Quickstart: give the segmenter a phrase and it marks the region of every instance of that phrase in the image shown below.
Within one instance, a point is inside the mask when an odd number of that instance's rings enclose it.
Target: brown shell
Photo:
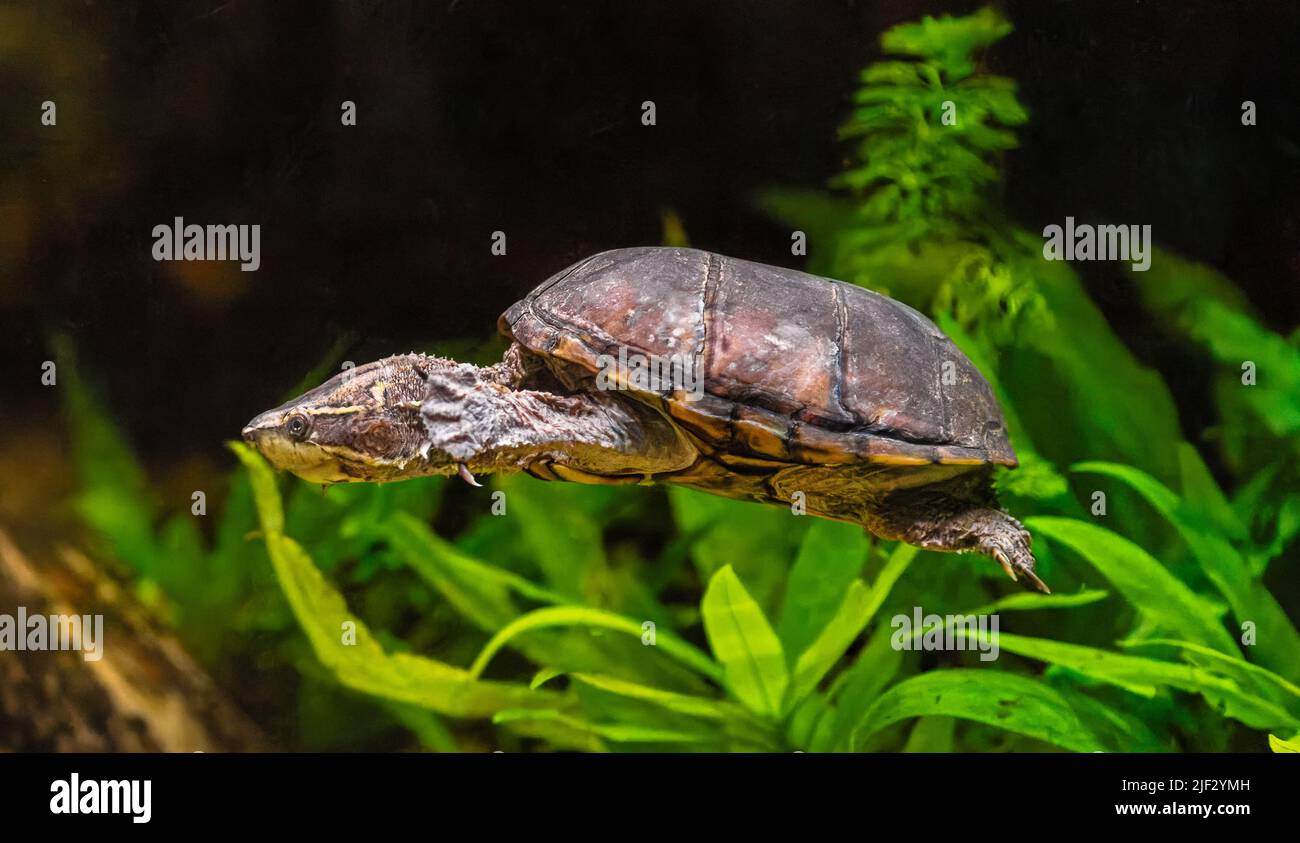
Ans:
[[[799,272],[685,248],[638,247],[602,252],[553,276],[502,314],[499,330],[534,353],[567,362],[594,374],[601,369],[600,355],[632,354],[693,360],[703,373],[704,395],[692,401],[682,392],[648,393],[628,387],[639,399],[657,404],[706,445],[734,456],[812,465],[864,461],[891,464],[1017,464],[998,405],[980,372],[930,320],[906,305],[859,287]]]

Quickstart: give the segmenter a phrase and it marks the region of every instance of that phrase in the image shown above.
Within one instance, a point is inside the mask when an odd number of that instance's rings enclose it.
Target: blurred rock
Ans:
[[[257,727],[236,707],[170,633],[158,626],[126,590],[80,552],[60,547],[37,563],[23,553],[4,530],[0,530],[0,613],[14,614],[20,605],[30,614],[103,614],[102,659],[88,662],[79,651],[0,651],[0,751],[87,752],[173,752],[260,751],[272,748]]]

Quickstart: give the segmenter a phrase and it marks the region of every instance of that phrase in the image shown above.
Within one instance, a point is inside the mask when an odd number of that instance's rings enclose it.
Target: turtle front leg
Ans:
[[[1044,593],[1050,593],[1050,589],[1034,572],[1036,561],[1030,548],[1032,537],[1019,521],[989,502],[976,502],[938,492],[915,493],[899,492],[887,497],[868,521],[868,529],[883,537],[902,541],[927,549],[948,552],[977,552],[996,560],[1013,581],[1025,580],[1029,585]]]

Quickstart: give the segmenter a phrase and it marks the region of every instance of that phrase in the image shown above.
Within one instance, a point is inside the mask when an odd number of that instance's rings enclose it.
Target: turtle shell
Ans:
[[[552,363],[595,375],[618,358],[692,361],[703,389],[685,390],[681,381],[654,390],[615,366],[617,384],[638,399],[656,405],[707,448],[738,458],[814,465],[868,462],[887,464],[1017,465],[1001,412],[985,378],[932,321],[910,307],[867,289],[799,272],[686,248],[641,247],[608,251],[587,258],[553,276],[506,311],[498,321],[501,332]]]

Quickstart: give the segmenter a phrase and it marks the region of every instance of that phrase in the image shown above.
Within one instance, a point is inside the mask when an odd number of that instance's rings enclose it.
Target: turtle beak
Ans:
[[[255,417],[241,431],[242,439],[278,470],[286,470],[312,482],[330,483],[350,479],[341,469],[337,459],[329,455],[310,442],[300,442],[292,440],[279,428],[284,414],[279,410],[272,410]]]
[[[241,431],[241,435],[245,442],[256,447],[259,439],[266,430],[273,428],[277,425],[280,414],[275,411],[269,411],[260,414],[248,422]]]

